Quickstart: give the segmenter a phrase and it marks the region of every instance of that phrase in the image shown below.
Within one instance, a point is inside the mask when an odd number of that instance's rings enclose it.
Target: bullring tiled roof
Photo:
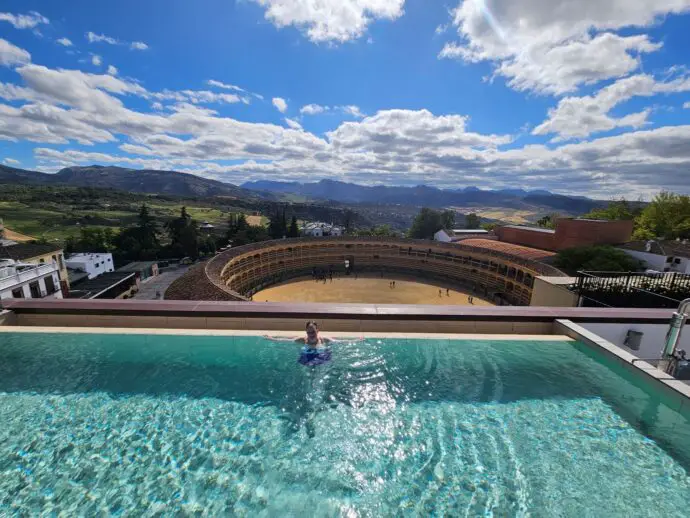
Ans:
[[[505,253],[517,256],[521,258],[536,261],[542,261],[553,257],[557,254],[553,252],[514,244],[498,241],[485,239],[466,239],[461,242],[465,245]]]

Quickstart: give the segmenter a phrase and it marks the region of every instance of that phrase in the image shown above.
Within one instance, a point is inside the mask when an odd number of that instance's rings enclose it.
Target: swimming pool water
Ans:
[[[664,400],[578,343],[563,341],[370,340],[336,345],[331,364],[311,369],[297,363],[299,346],[252,337],[227,337],[2,333],[0,345],[0,514],[131,515],[173,515],[388,516],[392,515],[685,516],[690,505],[690,420]]]

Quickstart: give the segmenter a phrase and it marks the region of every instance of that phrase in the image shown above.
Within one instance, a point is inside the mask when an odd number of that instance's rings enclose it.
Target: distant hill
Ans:
[[[194,197],[225,196],[235,198],[259,198],[258,194],[227,183],[204,178],[191,174],[172,171],[144,170],[130,169],[112,166],[95,166],[64,168],[54,175],[8,167],[0,165],[0,183],[49,185],[58,184],[81,187],[102,188],[149,194],[163,194]]]
[[[545,190],[536,190],[530,191],[522,189],[484,190],[472,186],[454,190],[446,190],[424,185],[411,187],[389,186],[366,186],[330,180],[323,180],[313,183],[281,182],[268,181],[246,182],[241,187],[261,192],[301,195],[311,199],[326,199],[344,203],[370,203],[438,207],[499,207],[520,210],[537,210],[569,213],[585,213],[595,208],[605,206],[606,202],[580,197],[571,197],[554,194]]]

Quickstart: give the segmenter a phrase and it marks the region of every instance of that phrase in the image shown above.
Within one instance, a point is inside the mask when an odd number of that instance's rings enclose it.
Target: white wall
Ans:
[[[434,240],[441,242],[451,242],[451,237],[443,230],[438,230],[434,235]]]
[[[76,254],[67,259],[67,264],[69,268],[82,270],[88,274],[88,279],[92,279],[103,273],[114,271],[114,265],[111,253],[101,253],[99,254]]]
[[[34,278],[18,283],[0,291],[0,299],[12,299],[13,297],[12,291],[18,288],[21,288],[23,293],[23,298],[29,299],[32,298],[29,286],[32,282],[38,281],[41,293],[47,292],[45,280],[48,275],[38,278]],[[48,296],[45,298],[56,298],[63,299],[58,273],[56,272],[49,275],[52,276],[54,285],[57,291],[55,293]]]
[[[644,324],[590,323],[577,323],[583,327],[627,351],[641,358],[660,358],[663,351],[665,340],[665,336],[668,330],[668,325],[664,324]],[[643,332],[640,350],[636,351],[629,348],[623,344],[628,329]],[[687,325],[681,335],[679,348],[686,350],[690,355],[690,325]]]
[[[668,257],[662,255],[621,248],[625,253],[639,260],[644,262],[646,267],[650,269],[662,272],[670,265],[666,262]]]

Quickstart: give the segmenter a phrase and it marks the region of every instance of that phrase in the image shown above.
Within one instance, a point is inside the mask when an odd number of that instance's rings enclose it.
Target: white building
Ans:
[[[464,239],[481,237],[482,238],[486,238],[489,232],[483,229],[441,229],[434,234],[434,240],[441,242],[453,242],[460,241]]]
[[[111,253],[80,253],[76,254],[72,254],[66,261],[68,269],[84,272],[88,274],[88,279],[92,279],[104,273],[115,271],[112,255]]]
[[[60,285],[59,266],[57,262],[34,264],[20,263],[10,259],[0,260],[0,299],[23,298],[63,298]]]
[[[647,269],[662,272],[674,272],[686,274],[690,274],[690,243],[686,240],[652,240],[648,241],[633,241],[618,247],[629,255],[643,262]]]
[[[335,236],[339,236],[343,235],[343,228],[341,227],[326,223],[320,222],[305,223],[301,229],[301,233],[303,236],[312,237]]]

